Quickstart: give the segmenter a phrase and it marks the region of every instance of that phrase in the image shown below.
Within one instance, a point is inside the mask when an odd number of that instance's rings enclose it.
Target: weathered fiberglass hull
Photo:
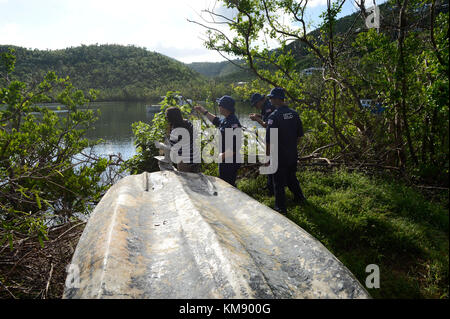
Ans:
[[[63,298],[297,298],[371,298],[347,268],[318,241],[290,220],[219,179],[201,174],[162,171],[125,177],[113,186],[105,195],[92,214],[80,239],[73,257],[72,264],[79,272],[79,282],[66,287]]]

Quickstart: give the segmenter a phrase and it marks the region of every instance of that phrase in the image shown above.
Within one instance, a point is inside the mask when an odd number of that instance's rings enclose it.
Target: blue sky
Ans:
[[[219,61],[224,59],[216,52],[207,50],[203,47],[204,29],[197,25],[187,22],[188,18],[200,21],[199,15],[203,9],[215,7],[223,12],[227,12],[217,5],[215,0],[85,0],[0,0],[0,44],[10,44],[28,48],[49,49],[60,49],[73,46],[96,44],[119,44],[126,45],[131,44],[161,53],[186,63],[205,61]],[[309,0],[308,16],[311,21],[318,21],[318,16],[325,8],[327,0]],[[342,15],[350,14],[356,10],[352,1],[347,1],[343,9]]]

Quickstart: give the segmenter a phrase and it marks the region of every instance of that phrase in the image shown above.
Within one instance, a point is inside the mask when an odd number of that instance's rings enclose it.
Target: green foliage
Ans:
[[[188,103],[179,106],[177,97],[180,92],[169,91],[162,102],[160,111],[156,113],[150,124],[142,122],[133,123],[134,142],[136,147],[137,154],[122,164],[122,170],[130,172],[132,174],[139,174],[145,171],[152,172],[159,170],[158,162],[154,157],[162,154],[162,152],[154,146],[156,141],[161,142],[166,140],[169,134],[169,129],[167,120],[165,116],[165,111],[170,107],[178,107],[181,111],[183,118],[190,120],[194,124],[194,128],[201,134],[201,141],[199,145],[200,150],[204,151],[207,144],[213,142],[205,129],[210,128],[217,129],[211,124],[207,124],[201,115],[193,111],[192,105]],[[216,162],[207,163],[203,161],[201,170],[205,175],[218,176],[218,166]],[[213,114],[214,102],[206,99],[205,105]],[[254,139],[256,135],[248,133],[250,139]],[[196,126],[197,122],[201,125]]]
[[[179,106],[177,97],[181,93],[179,92],[168,91],[164,99],[161,103],[161,107],[160,112],[156,113],[150,124],[142,122],[133,123],[132,127],[134,136],[134,142],[137,154],[123,164],[121,169],[129,171],[132,174],[139,174],[145,171],[150,172],[159,171],[158,161],[153,157],[160,155],[159,150],[154,146],[155,142],[163,142],[168,135],[168,123],[165,114],[168,107],[178,107],[181,111],[183,118],[192,119],[192,106],[187,103]]]
[[[449,114],[448,89],[448,39],[443,35],[448,33],[448,14],[441,13],[436,19],[434,32],[436,39],[438,55],[446,58],[447,63],[441,63],[437,56],[436,50],[429,46],[423,46],[422,43],[428,40],[430,29],[426,32],[410,31],[405,37],[402,53],[397,44],[391,40],[388,34],[378,33],[373,29],[358,35],[353,45],[358,55],[350,58],[364,75],[364,80],[356,77],[350,77],[366,96],[373,96],[382,101],[387,110],[386,115],[377,122],[371,124],[374,135],[373,141],[378,149],[388,149],[395,145],[396,134],[386,135],[386,131],[395,126],[393,122],[402,115],[403,124],[397,130],[396,135],[402,134],[408,143],[408,134],[411,141],[408,151],[411,173],[429,181],[437,179],[444,184],[449,172],[448,141]],[[399,64],[401,54],[404,62]]]
[[[11,73],[14,69],[15,57],[13,49],[1,54],[0,114],[0,242],[7,240],[12,244],[15,235],[36,235],[42,245],[46,237],[46,230],[49,223],[68,221],[75,213],[84,214],[89,212],[91,203],[98,200],[107,187],[101,183],[100,177],[108,165],[108,160],[83,155],[83,151],[95,144],[83,138],[84,133],[94,122],[96,118],[92,111],[82,111],[78,108],[85,105],[89,100],[81,91],[74,88],[68,78],[58,78],[54,72],[49,72],[40,83],[28,88],[26,84],[13,79]],[[61,117],[41,104],[50,100],[51,95],[64,108],[66,112]]]
[[[168,91],[175,88],[184,95],[198,99],[204,95],[204,87],[207,82],[198,74],[182,63],[158,53],[153,52],[133,46],[107,45],[94,45],[84,46],[51,51],[29,50],[15,46],[18,62],[13,74],[19,79],[28,83],[36,82],[45,75],[48,70],[52,70],[58,75],[70,76],[74,85],[86,92],[91,88],[98,89],[98,100],[153,100],[158,99]],[[8,46],[0,46],[0,52],[7,52]]]
[[[232,62],[228,61],[218,62],[197,62],[189,64],[188,63],[188,67],[201,74],[209,78],[210,85],[216,86],[220,85],[225,86],[238,82],[242,82],[251,81],[255,79],[254,73],[250,71],[245,69],[245,62],[242,60],[236,60]],[[220,92],[214,96],[218,97],[226,94],[226,88],[216,88]],[[234,65],[237,64],[238,66]]]
[[[222,62],[196,62],[188,64],[188,68],[189,67],[199,73],[211,78],[216,77],[221,77],[237,72],[239,69],[230,62],[228,61],[224,61]]]
[[[267,83],[260,80],[254,80],[250,82],[249,82],[244,85],[232,85],[232,87],[236,96],[243,100],[249,100],[251,94],[255,93],[259,93],[263,95],[267,95],[271,88]]]
[[[320,241],[350,269],[363,285],[367,276],[364,268],[370,264],[377,264],[381,270],[380,289],[370,289],[369,293],[376,298],[448,298],[449,245],[448,240],[449,221],[448,206],[448,191],[442,191],[442,201],[430,201],[416,190],[399,182],[395,178],[379,177],[369,177],[364,174],[339,170],[329,173],[302,170],[297,175],[309,203],[303,206],[297,206],[293,201],[292,193],[287,192],[288,217]],[[259,191],[265,186],[266,180],[263,175],[253,179],[243,179],[238,182],[238,188],[263,203],[273,207],[274,199]]]
[[[257,77],[271,87],[280,86],[286,89],[289,105],[299,111],[305,126],[309,132],[307,150],[311,152],[319,147],[332,144],[337,146],[326,150],[326,157],[397,167],[410,176],[429,183],[448,184],[449,165],[448,34],[448,9],[431,0],[402,2],[389,1],[381,6],[381,26],[379,30],[365,28],[365,18],[359,12],[337,20],[343,1],[330,1],[321,16],[318,29],[308,33],[307,18],[309,9],[306,2],[252,0],[235,2],[224,0],[222,5],[234,9],[236,14],[226,22],[233,36],[227,37],[213,26],[207,27],[205,47],[242,59]],[[247,96],[252,90],[267,87],[257,82],[251,82],[245,88],[235,87],[236,92],[242,97]],[[317,71],[312,75],[307,75],[302,71],[305,66],[321,67],[323,71]],[[279,42],[279,48],[272,50],[265,38],[269,38]],[[373,100],[370,109],[362,105],[361,99]],[[391,25],[400,26],[400,30],[392,33]],[[375,107],[377,103],[382,107],[378,113]]]

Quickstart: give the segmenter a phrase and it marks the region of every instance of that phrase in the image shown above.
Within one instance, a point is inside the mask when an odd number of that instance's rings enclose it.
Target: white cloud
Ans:
[[[26,0],[0,0],[0,44],[11,44],[23,46],[28,48],[49,49],[59,49],[82,44],[111,43],[126,45],[131,44],[142,47],[165,54],[185,62],[200,61],[216,61],[224,59],[216,52],[207,50],[204,46],[205,29],[199,25],[186,21],[190,19],[202,22],[200,15],[205,18],[211,18],[206,14],[200,12],[205,9],[214,10],[218,13],[228,17],[234,16],[235,12],[220,5],[220,1],[214,0],[120,0],[76,0],[71,1],[49,0],[32,1]],[[315,7],[322,4],[326,4],[326,0],[310,0],[308,6]],[[231,34],[226,25],[217,26],[226,33]],[[269,40],[271,46],[275,46],[277,41]]]
[[[21,0],[17,0],[13,3],[8,3],[4,0],[0,0],[0,44],[11,44],[41,49],[58,49],[82,44],[107,43],[113,43],[126,45],[131,44],[147,48],[152,51],[159,51],[164,54],[174,53],[172,57],[186,61],[199,61],[200,58],[213,61],[221,60],[216,52],[211,52],[204,48],[202,39],[203,31],[200,27],[187,21],[188,17],[193,18],[203,9],[208,7],[210,0],[171,0],[159,1],[129,0],[125,1],[113,0],[89,0],[67,1],[46,0],[38,3]]]
[[[311,8],[319,6],[323,6],[327,5],[327,0],[311,0],[309,1],[308,2],[307,7],[311,7]]]
[[[0,29],[1,41],[5,44],[12,44],[18,39],[22,39],[23,37],[23,33],[19,24],[15,23],[7,23],[3,25],[0,25]],[[24,42],[19,42],[21,44],[17,44],[22,46],[26,43]]]

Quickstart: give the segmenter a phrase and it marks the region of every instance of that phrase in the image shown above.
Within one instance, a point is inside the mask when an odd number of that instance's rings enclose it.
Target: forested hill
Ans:
[[[179,90],[191,97],[204,83],[204,79],[200,74],[178,61],[158,53],[134,46],[108,45],[95,45],[75,47],[59,50],[31,50],[19,47],[6,45],[0,45],[0,53],[11,48],[15,48],[17,61],[15,70],[13,74],[19,79],[29,83],[40,78],[49,71],[55,71],[58,76],[62,77],[69,76],[75,87],[86,90],[92,88],[100,90],[99,100],[149,100],[156,99],[170,90]]]
[[[234,73],[240,71],[240,68],[234,65],[228,61],[224,61],[220,62],[194,62],[187,65],[195,71],[208,77],[224,77]],[[241,61],[237,60],[234,62],[238,63],[244,63]]]

